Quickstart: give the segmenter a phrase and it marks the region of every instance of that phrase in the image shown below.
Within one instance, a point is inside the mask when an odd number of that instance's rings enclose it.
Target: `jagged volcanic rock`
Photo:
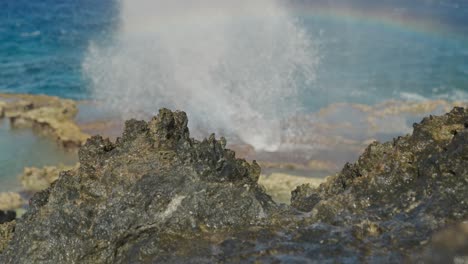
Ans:
[[[304,185],[293,191],[291,204],[299,210],[312,212],[313,220],[339,226],[355,226],[352,230],[353,235],[365,245],[372,245],[367,249],[371,252],[382,251],[382,247],[387,247],[388,251],[407,256],[429,243],[433,232],[448,225],[468,220],[468,109],[456,108],[449,113],[441,117],[430,116],[414,126],[414,131],[412,135],[397,138],[392,142],[371,144],[355,164],[347,164],[339,174],[317,188]]]
[[[465,256],[454,255],[465,251],[467,235],[465,231],[468,217],[468,110],[457,108],[445,116],[427,118],[415,126],[413,135],[397,138],[393,142],[371,144],[356,164],[346,164],[342,172],[316,188],[304,185],[292,192],[292,208],[277,206],[257,185],[259,166],[234,158],[234,153],[224,148],[224,140],[217,141],[212,137],[202,143],[189,138],[185,113],[163,110],[150,122],[128,121],[122,138],[113,143],[100,137],[92,137],[80,151],[80,169],[66,172],[47,190],[38,194],[32,199],[30,211],[16,224],[0,225],[0,246],[14,235],[8,247],[0,257],[0,263],[235,263],[243,262],[326,263],[400,263],[429,262],[450,263]],[[455,232],[461,242],[453,243],[449,237]]]
[[[1,263],[113,263],[131,255],[137,244],[148,243],[149,238],[159,238],[166,234],[184,235],[202,230],[237,229],[258,223],[269,217],[276,209],[275,203],[256,184],[261,169],[256,163],[250,164],[235,157],[235,153],[225,148],[225,139],[215,140],[214,135],[201,142],[189,138],[186,113],[161,109],[159,115],[148,122],[132,120],[126,122],[124,134],[115,144],[98,136],[93,137],[79,150],[80,164],[79,170],[62,173],[59,179],[47,190],[38,194],[32,199],[30,211],[17,223],[14,237],[9,248],[0,259]]]

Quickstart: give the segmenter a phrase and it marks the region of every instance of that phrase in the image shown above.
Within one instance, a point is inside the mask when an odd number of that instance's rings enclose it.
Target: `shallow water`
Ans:
[[[36,135],[30,128],[20,129],[11,129],[8,119],[0,119],[0,192],[5,191],[12,191],[20,189],[20,182],[17,176],[22,173],[24,167],[33,166],[42,166],[62,164],[71,165],[77,163],[77,154],[72,152],[66,151],[57,145],[55,141],[49,137]]]

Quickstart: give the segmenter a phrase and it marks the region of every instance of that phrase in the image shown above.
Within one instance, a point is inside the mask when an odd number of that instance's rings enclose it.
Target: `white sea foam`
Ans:
[[[433,100],[444,100],[452,102],[454,101],[463,102],[468,102],[468,93],[462,90],[453,90],[453,91],[445,93],[437,93],[433,94],[429,97],[421,95],[416,93],[402,92],[400,94],[400,98],[407,101],[412,101],[421,102]]]
[[[39,31],[35,31],[31,32],[25,32],[21,33],[21,37],[36,37],[41,35],[41,32]]]
[[[307,33],[292,17],[285,7],[275,0],[196,0],[190,1],[170,0],[123,0],[121,8],[121,23],[112,45],[91,44],[83,65],[84,71],[90,80],[94,97],[122,114],[124,118],[143,117],[153,114],[161,107],[181,109],[188,112],[192,124],[209,131],[216,131],[226,135],[236,137],[252,145],[257,149],[273,151],[279,146],[281,135],[279,120],[298,112],[298,88],[313,82],[318,61],[317,51]]]
[[[426,97],[416,93],[405,92],[401,92],[400,95],[401,99],[409,101],[415,101],[420,102],[427,101],[430,99]]]

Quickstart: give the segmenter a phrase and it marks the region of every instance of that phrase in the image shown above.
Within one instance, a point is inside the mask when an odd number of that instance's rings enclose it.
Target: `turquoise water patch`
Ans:
[[[62,148],[58,146],[54,140],[48,137],[36,135],[31,129],[11,129],[8,119],[2,119],[0,123],[0,192],[9,191],[19,191],[21,187],[18,175],[22,173],[24,167],[29,167],[33,166],[38,167],[61,164],[70,165],[77,163],[77,153],[66,151]]]
[[[460,96],[467,92],[468,77],[467,73],[468,65],[468,41],[463,35],[453,35],[449,37],[444,35],[428,34],[359,21],[350,21],[346,22],[338,19],[309,16],[301,18],[301,22],[318,44],[321,58],[321,62],[318,68],[317,79],[313,86],[305,88],[301,97],[305,108],[311,112],[336,102],[348,102],[368,104],[375,104],[391,99],[416,101],[420,99],[431,100],[437,99],[460,100],[466,101],[468,98]],[[418,95],[408,99],[408,94]]]

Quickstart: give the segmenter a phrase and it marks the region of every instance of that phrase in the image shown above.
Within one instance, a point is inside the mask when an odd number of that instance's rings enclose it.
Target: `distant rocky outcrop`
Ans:
[[[30,202],[30,210],[19,220],[0,226],[0,253],[4,244],[9,244],[0,257],[0,263],[197,263],[281,262],[306,263],[310,262],[383,263],[453,261],[456,253],[463,252],[466,243],[447,244],[445,237],[460,229],[465,230],[462,222],[468,220],[468,110],[456,108],[447,114],[439,117],[432,116],[415,125],[413,135],[397,138],[393,142],[371,144],[356,164],[347,164],[342,172],[317,187],[302,185],[292,192],[292,207],[276,204],[257,183],[260,172],[260,166],[236,158],[233,152],[225,148],[225,139],[216,140],[214,136],[200,142],[190,138],[185,113],[163,110],[149,122],[131,120],[126,122],[124,133],[115,143],[98,136],[90,138],[79,152],[80,165],[78,169],[61,173],[59,179],[48,189],[35,195]],[[439,252],[436,257],[426,252]],[[460,231],[461,240],[466,238]]]
[[[11,192],[0,192],[0,210],[4,211],[13,210],[20,208],[26,203],[19,193]]]
[[[315,187],[324,182],[326,178],[316,178],[285,174],[283,173],[273,173],[269,175],[261,175],[259,179],[259,184],[263,186],[268,194],[272,196],[273,200],[278,203],[282,203],[289,204],[291,197],[291,191],[295,189],[298,186],[304,184],[308,184]]]
[[[75,124],[74,119],[78,111],[75,101],[55,97],[42,95],[0,94],[0,118],[6,117],[10,119],[12,127],[30,127],[41,133],[52,136],[63,146],[67,148],[76,148],[81,146],[89,136],[81,131],[79,127]]]
[[[40,168],[32,167],[28,167],[24,168],[23,172],[20,176],[20,180],[22,185],[25,191],[31,192],[35,192],[40,191],[47,189],[50,185],[58,179],[60,172],[75,169],[79,165],[73,166],[57,165],[59,166],[47,166]]]

